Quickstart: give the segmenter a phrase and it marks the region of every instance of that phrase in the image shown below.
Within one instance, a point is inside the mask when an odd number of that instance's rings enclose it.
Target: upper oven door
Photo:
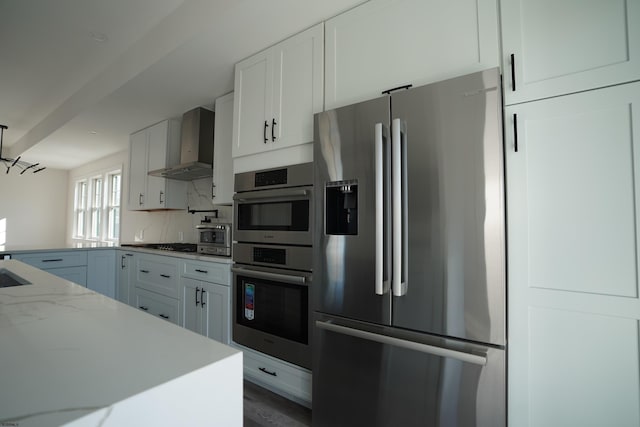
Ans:
[[[234,195],[234,241],[243,242],[306,245],[312,245],[312,233],[311,229],[313,222],[311,205],[313,198],[313,186],[305,186],[304,187],[286,188],[245,192]]]

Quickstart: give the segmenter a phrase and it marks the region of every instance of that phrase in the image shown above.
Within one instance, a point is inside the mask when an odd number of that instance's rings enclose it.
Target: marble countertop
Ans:
[[[109,417],[124,412],[115,410],[116,404],[149,391],[198,371],[206,373],[205,368],[230,358],[239,358],[238,384],[217,385],[213,390],[224,389],[223,393],[238,393],[240,424],[242,405],[242,355],[237,350],[162,320],[80,286],[14,260],[0,261],[0,269],[5,269],[29,281],[29,285],[0,288],[0,408],[0,425],[37,426],[60,425],[102,409],[101,424]],[[178,404],[178,397],[170,397],[171,402],[158,403],[166,405]],[[140,400],[132,408],[142,409]]]

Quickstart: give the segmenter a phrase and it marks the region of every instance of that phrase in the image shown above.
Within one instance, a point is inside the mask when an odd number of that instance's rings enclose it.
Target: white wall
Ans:
[[[68,174],[66,170],[46,169],[37,173],[26,172],[21,176],[17,170],[11,170],[8,175],[3,168],[0,172],[0,220],[6,219],[7,234],[5,246],[6,250],[35,247],[62,247],[65,242],[65,218],[67,214],[67,192]]]
[[[182,241],[196,243],[195,225],[201,221],[203,214],[190,215],[186,210],[148,211],[129,211],[127,208],[129,173],[128,149],[69,171],[69,182],[67,192],[67,198],[69,206],[73,206],[74,184],[76,180],[96,174],[118,169],[122,169],[121,215],[120,243],[139,241],[158,243]],[[188,199],[189,207],[196,210],[215,209],[211,201],[211,179],[203,179],[191,182],[188,186]],[[67,216],[67,242],[72,243],[71,234],[73,222],[73,212],[70,210]],[[231,221],[231,207],[220,207],[220,216]]]

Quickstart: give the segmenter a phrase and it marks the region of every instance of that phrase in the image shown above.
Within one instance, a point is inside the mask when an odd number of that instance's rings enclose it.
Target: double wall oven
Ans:
[[[235,174],[234,216],[233,279],[233,340],[237,343],[303,367],[311,368],[310,286],[312,281],[313,163],[305,163],[286,167]]]

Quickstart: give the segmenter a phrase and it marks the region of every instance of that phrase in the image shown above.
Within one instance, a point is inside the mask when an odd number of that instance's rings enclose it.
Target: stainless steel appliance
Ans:
[[[310,310],[310,293],[312,257],[312,247],[302,247],[256,244],[236,243],[233,250],[235,264],[232,269],[234,286],[233,305],[233,341],[294,364],[311,369],[310,339],[311,335]]]
[[[310,285],[312,280],[313,178],[313,163],[305,163],[286,167],[235,174],[234,217],[234,234],[233,257],[233,341],[278,358],[307,368],[311,367]]]
[[[204,255],[231,256],[231,225],[224,223],[202,223],[196,226],[196,230],[198,235],[197,252]]]
[[[148,175],[171,179],[189,181],[202,178],[212,178],[212,167],[214,144],[214,112],[201,107],[197,107],[183,114],[181,126],[180,154],[180,164],[167,168],[149,171]]]
[[[312,246],[312,235],[313,213],[311,208],[313,195],[313,163],[304,163],[285,167],[236,174],[234,186],[234,240],[241,242],[253,242],[304,245]]]
[[[316,114],[314,143],[316,210],[317,221],[314,233],[314,288],[313,425],[318,426],[502,426],[506,425],[505,368],[506,329],[505,312],[505,230],[501,92],[499,70],[494,69],[395,93],[374,100]]]

